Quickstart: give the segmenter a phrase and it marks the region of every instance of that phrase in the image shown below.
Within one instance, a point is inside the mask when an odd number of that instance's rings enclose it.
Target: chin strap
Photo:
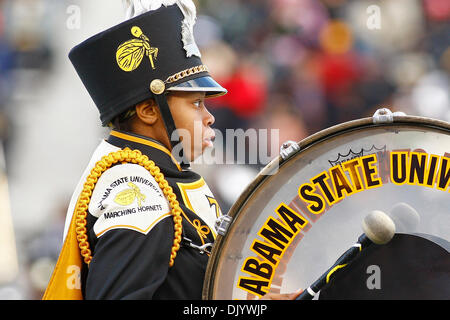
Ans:
[[[181,144],[182,142],[179,135],[178,130],[177,130],[171,113],[167,102],[167,98],[164,93],[158,94],[154,93],[154,98],[160,110],[170,142],[171,146],[171,151],[180,143],[180,149],[179,154],[173,155],[180,164],[181,168],[185,169],[190,167],[190,161],[186,158],[185,153]]]

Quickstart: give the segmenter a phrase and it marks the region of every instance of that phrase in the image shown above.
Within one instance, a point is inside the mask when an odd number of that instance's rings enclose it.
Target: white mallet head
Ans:
[[[395,233],[395,224],[389,216],[383,212],[378,210],[374,210],[368,215],[363,219],[362,226],[363,230],[366,235],[373,243],[378,244],[386,244],[391,240]]]

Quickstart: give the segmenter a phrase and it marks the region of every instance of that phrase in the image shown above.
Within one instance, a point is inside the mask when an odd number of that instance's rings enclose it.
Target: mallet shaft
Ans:
[[[339,272],[340,272],[344,269],[359,255],[362,250],[366,248],[373,243],[364,233],[358,239],[356,243],[343,254],[339,257],[335,263],[311,285],[298,296],[296,300],[309,300],[313,299],[315,295],[333,280]]]

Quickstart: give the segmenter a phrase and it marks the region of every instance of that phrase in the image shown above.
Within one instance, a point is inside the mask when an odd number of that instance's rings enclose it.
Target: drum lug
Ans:
[[[403,116],[407,115],[403,112],[395,112],[393,113],[390,109],[386,108],[379,108],[374,114],[372,118],[374,124],[387,123],[393,123],[394,121],[394,117],[397,116]]]
[[[280,149],[280,155],[283,160],[285,160],[289,157],[294,153],[301,149],[300,148],[300,147],[296,142],[292,141],[287,141],[283,143]]]
[[[222,215],[216,220],[215,225],[216,232],[220,235],[223,236],[225,235],[231,223],[232,219],[232,217],[228,215]]]

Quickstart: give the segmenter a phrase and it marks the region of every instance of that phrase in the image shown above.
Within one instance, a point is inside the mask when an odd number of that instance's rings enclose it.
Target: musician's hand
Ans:
[[[260,300],[295,300],[303,291],[304,290],[300,289],[295,292],[291,293],[280,294],[274,293],[268,293],[260,298]]]

